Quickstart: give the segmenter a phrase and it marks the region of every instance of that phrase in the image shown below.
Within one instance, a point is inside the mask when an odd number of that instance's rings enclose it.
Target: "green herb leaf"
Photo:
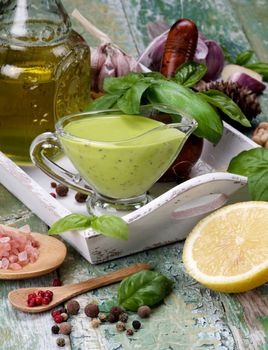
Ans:
[[[122,95],[122,93],[115,93],[113,94],[106,94],[96,99],[89,104],[85,109],[85,111],[105,110],[115,107],[118,100]]]
[[[143,94],[146,90],[151,84],[152,83],[148,82],[139,81],[128,89],[118,101],[117,104],[118,108],[127,114],[138,114],[140,110],[141,98]]]
[[[109,215],[95,216],[91,216],[80,214],[70,214],[59,220],[52,225],[48,232],[50,234],[56,234],[72,230],[80,230],[90,228],[90,227],[103,235],[125,240],[129,239],[128,238],[128,226],[126,222],[121,218],[117,216]]]
[[[144,72],[143,75],[145,79],[143,80],[146,81],[155,82],[159,80],[167,80],[169,79],[164,76],[164,75],[159,72]]]
[[[128,226],[126,222],[120,217],[111,215],[104,215],[97,217],[93,217],[91,224],[92,229],[93,229],[106,236],[113,237],[118,239],[127,240],[128,238]]]
[[[253,175],[250,175],[248,179],[248,183],[249,193],[252,199],[258,201],[268,201],[268,188],[267,184],[268,174],[268,169],[267,169]]]
[[[267,82],[268,82],[268,63],[267,63],[257,62],[259,63],[254,63],[246,64],[245,67],[251,69],[255,71],[263,76],[263,80]]]
[[[190,87],[195,85],[205,74],[207,70],[207,69],[206,65],[188,61],[182,65],[178,68],[174,77],[173,80],[181,84],[186,87]]]
[[[246,50],[248,51],[244,51],[238,54],[236,58],[235,64],[242,66],[243,66],[248,63],[251,59],[254,53],[252,50]]]
[[[217,107],[228,116],[232,119],[238,122],[244,126],[247,127],[251,127],[251,125],[249,121],[243,113],[237,104],[230,98],[222,92],[217,90],[207,90],[209,91],[204,91],[197,93],[200,95],[205,99],[211,104]]]
[[[130,73],[128,74],[123,76],[117,77],[108,77],[104,79],[103,88],[105,92],[112,93],[124,92],[124,91],[143,79],[143,74],[139,73]]]
[[[206,100],[192,90],[174,82],[175,81],[166,81],[162,81],[151,85],[149,89],[146,92],[147,99],[153,104],[158,103],[162,103],[182,114],[196,120],[198,124],[195,134],[200,137],[203,137],[213,143],[217,143],[221,137],[223,130],[222,122],[217,112]]]
[[[252,200],[259,200],[268,201],[268,188],[267,184],[268,174],[268,149],[259,147],[257,147],[240,153],[230,161],[227,171],[233,173],[248,177],[248,185],[250,196]]]
[[[139,306],[145,305],[152,306],[158,303],[170,293],[172,289],[172,281],[163,275],[157,272],[148,270],[143,270],[124,279],[120,284],[118,292],[118,299],[119,305],[123,306],[127,310],[136,311]]]
[[[91,224],[93,218],[94,217],[85,215],[79,214],[70,214],[60,219],[52,225],[50,229],[48,231],[49,234],[56,234],[71,230],[77,230],[89,228]]]

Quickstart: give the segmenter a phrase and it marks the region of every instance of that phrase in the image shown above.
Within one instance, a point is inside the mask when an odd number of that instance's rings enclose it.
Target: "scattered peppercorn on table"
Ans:
[[[79,350],[112,350],[119,349],[126,350],[139,349],[143,350],[162,349],[184,350],[205,349],[225,350],[246,349],[267,349],[268,289],[266,285],[250,292],[234,295],[216,293],[201,286],[186,274],[181,259],[183,242],[170,245],[98,265],[91,265],[69,246],[66,261],[57,271],[44,276],[27,280],[8,281],[0,280],[0,350],[54,350],[63,345],[51,329],[54,323],[50,312],[30,315],[14,310],[8,301],[7,296],[9,291],[18,288],[40,286],[51,286],[54,279],[59,278],[63,284],[74,283],[109,272],[134,263],[141,262],[149,263],[174,282],[173,291],[159,307],[153,309],[150,317],[141,320],[141,328],[128,336],[125,332],[118,331],[114,325],[107,323],[95,329],[84,312],[84,307],[91,302],[101,303],[117,296],[118,284],[113,285],[89,292],[76,298],[80,305],[79,314],[70,316],[73,331],[68,335],[64,335],[66,349]],[[76,6],[80,12],[111,37],[114,42],[136,58],[149,42],[146,24],[161,19],[170,25],[182,17],[192,19],[208,38],[216,40],[234,55],[244,50],[253,49],[259,61],[268,62],[268,28],[266,24],[268,13],[268,2],[260,0],[212,0],[202,1],[190,0],[186,1],[164,0],[143,1],[139,0],[62,0],[70,14]],[[33,231],[47,232],[47,227],[0,184],[0,222],[7,225],[14,224],[18,227],[28,223]],[[86,38],[92,47],[99,44],[80,26],[76,20],[72,19],[74,28]],[[263,115],[268,116],[268,101],[267,91],[261,99]],[[128,321],[130,325],[137,315],[130,315]]]

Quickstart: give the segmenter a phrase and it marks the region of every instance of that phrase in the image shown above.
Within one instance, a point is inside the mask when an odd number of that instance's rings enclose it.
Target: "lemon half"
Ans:
[[[202,284],[216,291],[233,293],[247,291],[263,284],[268,281],[268,202],[254,201],[249,201],[226,206],[214,212],[203,219],[196,225],[186,240],[183,251],[183,261],[187,271],[192,277]]]

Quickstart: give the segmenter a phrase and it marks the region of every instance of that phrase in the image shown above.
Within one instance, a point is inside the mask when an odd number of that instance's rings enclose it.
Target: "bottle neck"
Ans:
[[[18,45],[52,45],[64,39],[71,29],[70,19],[60,0],[4,0],[0,0],[0,4],[3,1],[4,3],[0,8],[0,43],[8,43]]]

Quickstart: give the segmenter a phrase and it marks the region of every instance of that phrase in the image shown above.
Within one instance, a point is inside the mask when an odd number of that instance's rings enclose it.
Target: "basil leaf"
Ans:
[[[164,75],[159,72],[147,72],[143,73],[143,75],[145,79],[146,82],[149,77],[149,81],[153,82],[154,81],[163,80],[167,80],[169,79],[164,76]]]
[[[235,64],[243,66],[248,63],[251,59],[254,53],[252,50],[246,50],[248,51],[244,51],[238,54],[236,58]]]
[[[118,77],[108,77],[104,79],[103,87],[104,91],[109,93],[122,92],[129,88],[133,85],[140,81],[143,77],[143,75],[139,73],[130,73],[126,75]]]
[[[203,137],[213,143],[217,143],[221,137],[223,131],[223,127],[221,119],[215,109],[199,95],[190,89],[183,86],[172,81],[167,81],[163,80],[163,81],[153,84],[150,87],[146,92],[147,99],[153,104],[160,103],[166,104],[167,106],[184,115],[196,120],[198,124],[198,126],[194,133],[199,137]]]
[[[116,104],[119,98],[121,97],[122,93],[118,94],[114,93],[116,94],[106,94],[96,99],[89,104],[85,109],[85,111],[86,111],[105,110],[110,109],[116,106]]]
[[[268,149],[259,147],[248,150],[242,152],[232,159],[228,167],[227,171],[233,173],[248,177],[248,186],[251,199],[256,200],[261,200],[268,201],[268,188],[267,184],[268,174]]]
[[[198,81],[200,81],[207,71],[207,69],[206,65],[193,62],[189,61],[180,66],[177,70],[173,79],[176,82],[181,84],[186,87],[190,87],[195,85]]]
[[[229,165],[227,171],[244,176],[250,176],[262,171],[268,169],[268,149],[259,147],[244,151],[243,151],[236,156],[231,160]]]
[[[95,217],[93,218],[91,224],[92,229],[93,229],[102,234],[106,236],[112,237],[124,240],[128,240],[128,226],[126,222],[120,217],[111,215],[101,215],[103,216]]]
[[[251,125],[249,121],[243,113],[237,104],[230,98],[222,92],[217,90],[212,90],[211,88],[211,90],[199,92],[198,94],[202,96],[205,99],[211,104],[217,107],[228,116],[232,119],[238,122],[244,126],[247,127],[251,127]]]
[[[140,110],[141,98],[143,94],[146,90],[151,84],[152,83],[148,82],[139,81],[127,90],[123,95],[118,101],[117,104],[118,108],[122,110],[124,113],[129,114],[138,114]]]
[[[261,201],[268,201],[268,188],[267,184],[268,174],[268,167],[267,169],[257,173],[253,175],[250,175],[248,179],[248,183],[249,193],[252,199],[252,200]]]
[[[56,234],[71,230],[77,230],[89,228],[91,224],[93,218],[94,217],[80,214],[70,214],[60,219],[53,224],[48,231],[49,234]]]
[[[158,303],[171,292],[172,288],[172,281],[163,275],[157,272],[148,270],[143,270],[128,277],[123,280],[120,284],[118,292],[118,300],[119,304],[127,310],[136,311],[139,306],[145,305],[152,306]]]
[[[257,62],[259,63],[254,63],[246,64],[245,67],[251,69],[255,71],[263,76],[263,80],[267,82],[268,82],[268,63],[267,63]]]

